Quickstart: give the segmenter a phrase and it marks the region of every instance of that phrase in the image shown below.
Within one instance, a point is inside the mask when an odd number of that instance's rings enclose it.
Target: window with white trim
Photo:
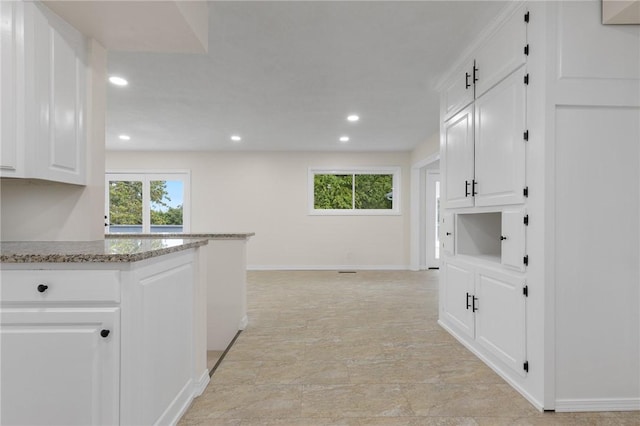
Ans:
[[[375,168],[348,168],[336,169],[310,168],[308,181],[309,205],[309,214],[316,215],[395,215],[400,214],[400,167],[377,167]]]
[[[157,172],[110,172],[106,174],[105,197],[105,232],[110,233],[173,233],[190,232],[190,187],[190,175],[188,171],[177,171]]]

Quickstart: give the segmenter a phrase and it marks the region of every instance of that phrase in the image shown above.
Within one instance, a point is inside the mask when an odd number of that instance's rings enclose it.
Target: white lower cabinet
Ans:
[[[198,252],[190,250],[132,263],[108,264],[104,270],[51,268],[50,264],[29,264],[30,269],[7,270],[5,263],[0,273],[2,292],[0,299],[0,354],[1,358],[0,425],[155,425],[176,424],[193,399],[202,393],[209,380],[205,358],[206,344],[195,340],[196,330],[203,326],[206,318],[194,308],[196,287],[201,280],[198,274]]]
[[[24,307],[2,309],[0,330],[1,348],[1,384],[2,406],[0,422],[6,425],[110,425],[119,423],[119,408],[120,316],[118,307],[93,308]]]
[[[444,263],[444,278],[442,312],[442,319],[446,326],[468,338],[466,340],[482,352],[487,353],[522,376],[526,375],[528,368],[526,361],[526,299],[529,291],[524,278],[481,265],[449,260]]]

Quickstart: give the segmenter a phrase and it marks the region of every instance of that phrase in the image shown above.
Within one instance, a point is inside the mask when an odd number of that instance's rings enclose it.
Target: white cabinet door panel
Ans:
[[[525,267],[523,258],[526,254],[526,227],[524,223],[525,212],[522,208],[515,210],[507,210],[502,212],[502,238],[503,236],[501,251],[501,262],[503,266],[515,269],[519,271],[524,271]]]
[[[475,57],[477,70],[476,75],[477,79],[475,91],[476,98],[480,97],[512,72],[525,63],[526,59],[524,48],[527,42],[527,25],[524,20],[525,7],[517,10],[501,27],[486,40],[476,53]]]
[[[119,423],[118,399],[119,391],[119,308],[41,308],[3,309],[1,313],[2,323],[0,327],[1,349],[1,399],[2,409],[0,423],[9,425],[110,425]],[[106,338],[101,336],[102,329],[111,331]]]
[[[488,206],[524,203],[523,190],[525,186],[525,146],[524,133],[526,129],[525,116],[525,85],[523,81],[525,70],[522,68],[507,79],[475,101],[475,169],[476,185],[475,206]]]
[[[443,287],[444,292],[443,296],[444,300],[443,306],[445,319],[451,324],[470,337],[474,338],[474,317],[472,309],[472,301],[474,290],[474,274],[472,269],[449,263],[445,263],[444,267],[445,277],[445,283]]]
[[[22,2],[10,2],[2,1],[0,5],[0,56],[0,171],[3,176],[20,176],[19,172],[24,172],[19,165],[19,144],[25,143],[22,129],[24,116],[23,103],[23,41]]]
[[[442,243],[443,251],[450,255],[453,255],[455,249],[454,244],[455,240],[454,235],[454,214],[445,214],[442,219],[443,223],[442,230],[443,235],[439,236]]]
[[[471,184],[474,174],[473,105],[471,105],[446,122],[442,155],[444,159],[445,169],[444,192],[444,208],[468,207],[473,205],[473,197],[471,193]]]
[[[471,103],[474,98],[473,73],[473,65],[471,64],[453,73],[453,77],[447,84],[442,92],[442,104],[444,108],[443,115],[446,120]]]
[[[525,284],[523,280],[513,276],[482,270],[478,270],[476,284],[476,292],[478,299],[478,307],[476,313],[476,339],[478,343],[505,364],[521,375],[525,375],[523,364],[526,358],[526,299],[522,291]]]

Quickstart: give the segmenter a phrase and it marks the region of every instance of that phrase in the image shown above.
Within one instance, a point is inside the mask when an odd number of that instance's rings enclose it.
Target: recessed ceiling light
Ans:
[[[121,77],[117,76],[110,76],[109,78],[109,82],[115,85],[120,86],[124,86],[128,85],[128,81],[125,79]]]
[[[232,141],[237,142],[241,141],[243,139],[240,136],[236,135],[232,135],[231,138]]]
[[[358,115],[352,114],[347,117],[347,120],[351,122],[355,122],[359,121],[360,117]]]
[[[339,139],[339,141],[344,143],[349,141],[349,137],[347,136],[341,136]]]
[[[132,138],[128,135],[123,134],[119,135],[119,139],[122,140],[127,141],[131,139]]]

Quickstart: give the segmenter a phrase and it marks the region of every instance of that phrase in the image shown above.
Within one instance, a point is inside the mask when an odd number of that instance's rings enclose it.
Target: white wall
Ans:
[[[249,241],[247,261],[250,268],[406,268],[409,262],[409,153],[347,153],[343,152],[321,153],[292,152],[143,152],[108,151],[106,165],[107,171],[153,169],[189,169],[191,173],[191,232],[230,232],[253,231],[257,235]],[[400,216],[308,216],[308,167],[348,167],[352,166],[401,166],[402,205]]]
[[[0,184],[0,241],[19,241],[99,240],[104,237],[103,205],[104,201],[104,160],[106,88],[106,51],[101,45],[92,40],[90,45],[87,86],[88,97],[87,130],[87,186],[80,186],[35,180],[15,179],[1,179]]]
[[[600,24],[600,2],[564,2],[550,7],[548,16],[558,23],[558,28],[546,33],[557,48],[549,52],[550,92],[549,119],[553,125],[548,156],[551,164],[555,164],[550,177],[555,232],[551,238],[555,264],[551,277],[555,286],[556,411],[640,409],[640,264],[640,173],[640,28],[636,26],[604,26]]]
[[[414,148],[411,154],[411,164],[414,165],[434,155],[435,154],[439,153],[440,145],[440,135],[438,131],[432,135],[426,140]]]

